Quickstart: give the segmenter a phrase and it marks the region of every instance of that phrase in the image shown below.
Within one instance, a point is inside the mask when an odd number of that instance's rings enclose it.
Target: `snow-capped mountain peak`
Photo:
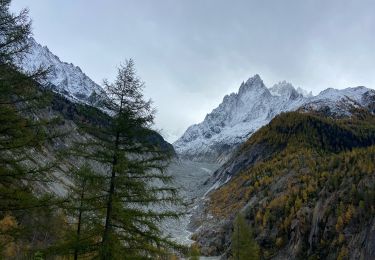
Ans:
[[[368,108],[375,99],[375,90],[371,89],[361,86],[357,87],[352,87],[339,90],[338,89],[330,88],[320,92],[317,96],[309,98],[307,102],[300,108],[303,110],[318,110],[323,108],[327,110],[328,108],[329,113],[338,115],[343,116],[350,116],[351,112],[350,110],[354,107],[359,107]]]
[[[101,87],[82,72],[81,68],[70,63],[63,62],[45,46],[43,46],[36,42],[34,38],[29,38],[29,42],[30,48],[27,54],[23,58],[18,60],[17,64],[20,69],[26,72],[31,72],[41,67],[49,70],[46,80],[52,90],[63,95],[74,102],[91,103],[96,101],[94,99],[96,95],[105,96],[105,92]]]
[[[284,87],[280,87],[281,95],[273,95],[263,82],[259,75],[255,75],[242,84],[239,89],[238,93],[233,93],[224,97],[223,101],[220,105],[207,115],[202,123],[189,127],[183,136],[173,144],[177,152],[191,159],[206,160],[215,160],[221,156],[222,152],[243,142],[250,135],[260,127],[269,122],[277,113],[299,107],[302,104],[304,99],[302,95],[298,94],[293,87],[288,85],[285,89],[297,94],[287,95],[284,92]]]
[[[305,90],[300,87],[295,88],[291,83],[285,81],[281,81],[269,89],[272,95],[277,96],[283,96],[287,98],[296,98],[300,95],[304,97],[308,98],[313,96],[311,91],[309,92]]]
[[[340,90],[332,89],[328,89],[315,96],[300,88],[295,89],[292,84],[285,81],[280,82],[268,89],[258,74],[241,84],[238,93],[234,93],[225,96],[221,104],[205,117],[204,122],[190,126],[182,136],[174,144],[175,149],[180,156],[190,159],[202,161],[225,161],[231,153],[253,133],[261,127],[267,124],[274,117],[282,112],[298,110],[318,110],[322,108],[328,109],[335,114],[347,114],[351,107],[356,106],[366,106],[369,100],[375,100],[375,91],[364,87],[350,88]]]
[[[258,74],[256,74],[256,75],[250,78],[244,83],[242,83],[236,96],[238,100],[245,102],[247,102],[252,99],[254,99],[257,97],[262,97],[271,96],[271,94],[267,88]]]
[[[320,98],[318,99],[337,100],[345,98],[349,98],[352,99],[361,104],[362,104],[362,98],[365,93],[372,90],[362,86],[357,86],[359,87],[348,88],[340,90],[332,88],[328,88],[325,90],[321,91],[318,96]]]
[[[247,81],[242,83],[239,89],[239,94],[245,92],[249,91],[262,90],[266,87],[265,86],[262,80],[258,74],[255,75],[247,80]]]
[[[302,87],[298,87],[297,86],[296,91],[305,97],[309,98],[312,97],[313,97],[312,91],[309,92],[304,89],[300,88]]]
[[[297,91],[291,83],[284,81],[283,81],[276,84],[272,87],[269,89],[272,95],[277,96],[283,97],[287,99],[292,98],[290,99],[295,99],[299,97],[299,96],[303,96],[302,94]]]

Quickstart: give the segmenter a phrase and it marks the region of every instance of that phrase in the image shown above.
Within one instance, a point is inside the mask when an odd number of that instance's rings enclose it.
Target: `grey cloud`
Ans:
[[[46,45],[62,59],[80,66],[89,76],[99,83],[105,78],[113,79],[116,66],[125,58],[134,57],[140,75],[147,83],[146,95],[153,99],[158,110],[156,127],[171,135],[178,136],[191,124],[203,120],[205,114],[217,105],[225,94],[236,91],[241,82],[257,72],[269,86],[284,79],[296,85],[317,93],[327,87],[341,88],[358,85],[375,86],[375,53],[373,49],[375,45],[375,1],[333,0],[256,1],[202,0],[112,0],[102,1],[68,0],[64,1],[36,0],[14,0],[13,9],[29,6],[34,23],[35,39]]]

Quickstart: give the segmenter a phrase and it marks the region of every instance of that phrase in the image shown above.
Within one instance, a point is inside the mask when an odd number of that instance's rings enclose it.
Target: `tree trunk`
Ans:
[[[237,260],[241,259],[240,258],[240,235],[239,231],[240,233],[239,227],[239,223],[237,223]]]
[[[102,241],[102,246],[104,251],[101,255],[101,259],[104,260],[111,259],[111,253],[108,247],[110,229],[111,229],[112,206],[113,197],[115,190],[115,180],[116,174],[115,167],[117,164],[117,151],[119,144],[119,132],[117,132],[116,136],[115,147],[115,151],[112,164],[112,169],[110,183],[110,188],[108,196],[106,216],[105,225]]]
[[[79,244],[80,238],[81,227],[82,219],[82,212],[84,196],[85,188],[85,179],[82,183],[82,190],[80,198],[80,202],[79,213],[77,227],[77,241]],[[76,248],[74,252],[74,260],[77,260],[78,258],[78,248]]]

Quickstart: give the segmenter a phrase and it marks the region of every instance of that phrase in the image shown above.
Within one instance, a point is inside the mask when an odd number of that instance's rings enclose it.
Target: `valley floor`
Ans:
[[[183,160],[181,161],[176,161],[172,162],[168,169],[168,173],[174,176],[174,185],[180,189],[180,195],[187,205],[187,214],[183,216],[178,220],[171,220],[165,223],[165,229],[170,236],[178,242],[184,244],[190,245],[193,242],[190,238],[191,233],[188,228],[190,222],[191,212],[210,187],[202,185],[214,172],[219,166],[218,164],[187,161]]]

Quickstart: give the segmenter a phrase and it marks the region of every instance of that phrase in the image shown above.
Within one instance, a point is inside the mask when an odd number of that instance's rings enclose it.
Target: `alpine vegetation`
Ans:
[[[36,29],[34,38],[28,9],[17,9],[17,4],[9,0],[0,0],[0,259],[77,260],[91,259],[112,260],[154,259],[159,260],[194,259],[246,260],[255,259],[375,259],[375,89],[358,85],[337,89],[310,85],[309,92],[284,81],[266,87],[269,76],[288,70],[287,76],[296,73],[286,59],[276,61],[282,56],[253,51],[266,41],[275,44],[266,37],[256,37],[248,42],[241,28],[250,29],[241,23],[259,23],[256,8],[260,3],[233,3],[217,1],[208,5],[199,2],[199,8],[188,8],[197,1],[161,1],[147,8],[138,2],[118,1],[95,1],[89,14],[78,12],[82,6],[74,1],[28,1],[31,8],[43,5],[43,12],[35,11]],[[199,122],[192,124],[201,112],[199,100],[215,99],[223,94],[222,102]],[[188,120],[192,125],[171,145],[154,129],[167,126],[166,132],[175,132]],[[234,93],[225,96],[220,90],[232,88],[226,82],[234,82],[233,76],[250,68],[253,76],[244,81]],[[65,62],[50,50],[55,50],[62,57],[73,54],[94,78],[110,77],[99,85],[74,64]],[[296,11],[322,5],[329,6],[325,1],[313,1],[305,8],[305,3],[293,6],[293,16],[303,20],[291,29],[306,27],[304,18]],[[253,57],[251,61],[245,61],[247,53],[234,50],[219,54],[220,46],[232,46],[233,36],[241,36],[235,44],[243,44]],[[223,5],[231,7],[225,10],[225,26],[210,22],[201,27],[202,22],[214,15]],[[137,56],[137,68],[133,59],[125,59],[112,74],[108,70],[123,51]],[[221,79],[205,71],[208,58],[213,62],[219,62],[216,72],[223,67],[226,75]],[[355,71],[338,66],[349,75],[334,74],[329,80],[351,84],[357,80],[349,80]],[[304,66],[300,55],[313,46],[314,58],[319,48],[299,41],[300,46],[293,55],[301,60],[293,65]],[[316,78],[328,78],[323,75],[293,76],[308,87],[310,82],[330,83]],[[258,35],[274,23],[271,16],[248,35]],[[356,20],[370,28],[373,16],[357,14]],[[239,6],[244,10],[253,10],[251,17],[245,16],[230,14]],[[231,29],[225,36],[229,41],[218,41],[214,38],[226,30]],[[77,31],[76,13],[87,29]],[[287,15],[277,15],[277,30],[282,31],[280,24]],[[197,17],[202,13],[205,19],[186,19],[192,10]],[[355,65],[367,66],[363,52]],[[185,52],[171,55],[182,41]],[[309,59],[321,67],[329,60]],[[193,55],[203,42],[204,54]],[[228,53],[236,61],[223,64]],[[265,71],[265,81],[256,73],[258,69]],[[56,19],[57,23],[46,24],[45,17]],[[351,35],[355,28],[361,28],[353,25],[345,34]],[[40,44],[43,34],[49,48]],[[357,42],[349,41],[345,48],[352,48]],[[365,77],[364,68],[359,75],[360,83]],[[52,36],[47,26],[60,33]],[[337,20],[330,17],[329,30]],[[65,11],[70,11],[66,24],[60,21],[66,19]],[[266,69],[260,63],[271,59]],[[100,26],[95,27],[92,18],[100,21]],[[194,63],[194,70],[187,69],[189,62]],[[284,68],[271,69],[278,64],[285,64]],[[194,12],[208,7],[211,12]],[[337,72],[329,63],[329,73]],[[193,26],[193,33],[182,26]],[[223,86],[206,82],[221,81]],[[212,28],[206,35],[198,32]],[[122,15],[115,15],[114,5]],[[182,105],[185,97],[190,106]],[[352,12],[344,13],[345,21]],[[98,5],[106,8],[97,12]],[[140,75],[147,80],[148,89]],[[179,30],[170,34],[174,26]],[[192,93],[197,102],[190,100]],[[319,21],[314,15],[314,25]],[[143,33],[151,28],[153,33]]]
[[[81,128],[91,134],[93,138],[84,142],[75,143],[69,152],[68,156],[79,157],[101,166],[104,170],[100,172],[89,168],[78,173],[79,183],[74,187],[81,187],[75,192],[78,197],[78,225],[83,224],[91,229],[96,225],[96,231],[90,230],[88,234],[97,234],[100,238],[93,236],[88,237],[77,228],[77,239],[79,243],[81,238],[85,240],[84,244],[87,249],[83,248],[81,254],[88,254],[93,257],[94,252],[103,259],[119,259],[123,257],[130,259],[168,255],[170,250],[179,247],[173,241],[164,236],[158,225],[166,218],[177,218],[180,214],[166,210],[162,211],[155,210],[155,204],[171,204],[179,202],[176,189],[169,185],[172,177],[165,173],[171,153],[161,147],[152,136],[152,131],[149,127],[153,119],[153,114],[150,101],[145,101],[141,92],[144,84],[136,75],[133,60],[127,60],[123,66],[119,66],[117,78],[113,83],[105,82],[107,97],[105,105],[111,116],[107,125],[82,124]],[[85,221],[94,221],[93,216],[100,217],[93,223]],[[163,185],[156,185],[159,180]],[[82,212],[86,207],[88,212]]]

